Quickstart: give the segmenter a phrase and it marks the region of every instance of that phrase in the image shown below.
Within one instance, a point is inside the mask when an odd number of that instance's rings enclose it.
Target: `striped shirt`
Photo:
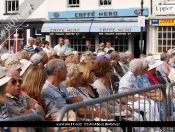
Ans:
[[[32,45],[27,44],[27,46],[26,44],[23,50],[24,51],[28,52],[30,55],[34,53],[34,49]]]

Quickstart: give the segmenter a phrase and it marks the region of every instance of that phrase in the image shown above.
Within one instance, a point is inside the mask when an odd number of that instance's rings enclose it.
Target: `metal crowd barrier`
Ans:
[[[28,114],[30,115],[21,116],[8,119],[2,121],[29,121],[33,120],[40,121],[45,121],[45,119],[41,116],[37,114]],[[45,132],[49,132],[49,128],[47,127],[42,127],[42,131]],[[17,131],[20,131],[18,129],[17,127]]]
[[[76,122],[78,117],[79,119],[81,116],[81,120],[90,121],[94,121],[94,108],[96,107],[95,104],[99,104],[100,110],[101,111],[101,110],[103,106],[101,105],[105,105],[108,109],[111,102],[111,101],[114,102],[118,101],[118,104],[120,104],[120,110],[123,102],[124,102],[126,106],[128,106],[132,107],[132,116],[130,118],[127,114],[124,116],[121,115],[121,110],[118,116],[117,117],[119,117],[117,121],[123,121],[123,119],[129,121],[135,121],[135,116],[134,118],[135,113],[133,111],[136,111],[135,106],[132,102],[132,104],[129,104],[130,100],[135,98],[136,94],[138,94],[138,103],[139,107],[138,108],[137,113],[139,116],[137,120],[140,121],[141,121],[140,113],[142,112],[143,120],[145,120],[145,116],[146,112],[145,113],[146,107],[145,109],[146,103],[146,92],[147,94],[148,92],[150,97],[151,93],[155,92],[156,89],[160,89],[161,93],[162,91],[163,98],[162,96],[163,108],[163,113],[167,113],[167,100],[166,91],[164,85],[158,84],[159,85],[154,85],[149,87],[143,88],[138,89],[122,93],[105,96],[103,97],[77,103],[69,105],[66,106],[61,109],[57,118],[57,121],[65,121],[65,117],[67,121],[72,121],[70,120],[69,119],[68,112],[71,110],[73,110],[75,114],[75,120]],[[116,112],[115,114],[116,108],[114,104],[113,107],[113,112],[110,113],[113,115],[116,115]],[[98,121],[103,121],[101,112],[100,112],[98,117],[99,117]],[[167,114],[163,114],[163,121],[167,121]],[[55,127],[55,132],[60,132],[61,130],[61,128],[59,127]],[[154,107],[154,113],[156,110],[157,105],[156,105],[155,101],[153,101]],[[91,114],[91,118],[89,117],[88,119],[86,113],[89,112],[87,113]],[[151,103],[149,102],[150,100],[147,103],[148,105],[149,103],[149,110],[151,107]],[[140,110],[140,104],[142,103],[143,110]],[[163,128],[163,132],[167,132],[166,128]],[[77,110],[81,108],[82,111],[83,109],[83,112]],[[68,126],[65,131],[67,130],[67,132],[69,131],[69,130]],[[130,110],[126,109],[126,114]],[[149,115],[149,117],[147,121],[149,121],[151,115]],[[108,114],[106,118],[107,120],[109,119]],[[73,128],[76,129],[73,131],[77,131],[77,127]],[[140,101],[141,97],[143,99],[144,97],[144,100]],[[115,120],[117,119],[113,116],[113,120]],[[114,129],[110,129],[112,131],[116,131]],[[139,128],[134,128],[135,129],[141,129],[141,127]],[[79,115],[77,118],[77,113],[79,113]],[[105,128],[106,130],[104,131],[108,131],[107,128]],[[127,131],[130,128],[126,128]],[[145,130],[147,128],[144,128],[144,132]],[[155,116],[154,119],[153,121],[155,121]],[[133,127],[132,126],[132,131],[133,131]],[[101,128],[100,127],[100,132],[101,132]],[[125,99],[125,101],[122,100]],[[83,128],[84,130],[86,129],[84,128]],[[93,128],[92,128],[93,130],[95,129]],[[88,111],[91,110],[90,112]],[[83,113],[84,111],[84,115]]]

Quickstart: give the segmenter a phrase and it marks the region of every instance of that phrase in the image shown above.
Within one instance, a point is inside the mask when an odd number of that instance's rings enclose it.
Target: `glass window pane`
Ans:
[[[69,4],[73,4],[72,1],[73,0],[69,0]]]
[[[163,33],[163,38],[166,38],[166,33]]]
[[[175,33],[172,33],[172,38],[175,38]]]
[[[173,31],[175,31],[175,27],[173,25],[172,30]]]
[[[7,11],[11,11],[11,1],[8,1],[7,4]]]
[[[163,50],[162,51],[163,48],[162,47],[158,47],[158,52],[162,52]]]
[[[171,46],[171,40],[168,40],[167,42],[167,46]]]
[[[158,46],[162,46],[162,40],[158,40]]]
[[[167,38],[171,38],[171,33],[168,32],[167,36],[168,34]]]
[[[77,4],[79,4],[79,0],[77,0]]]
[[[163,31],[166,31],[166,27],[163,27]]]
[[[160,33],[158,33],[158,38],[162,38],[162,32]]]
[[[12,1],[12,11],[16,11],[16,5],[15,7],[16,2],[14,1]]]
[[[162,31],[162,27],[158,27],[158,31]]]

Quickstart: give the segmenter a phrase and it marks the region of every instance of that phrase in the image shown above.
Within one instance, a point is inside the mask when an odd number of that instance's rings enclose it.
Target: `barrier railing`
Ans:
[[[138,121],[141,121],[140,112],[142,111],[143,113],[143,120],[145,120],[146,113],[150,111],[146,111],[146,106],[149,107],[148,110],[154,107],[153,114],[148,116],[150,117],[153,115],[155,115],[157,105],[156,105],[154,100],[153,103],[154,101],[153,105],[155,106],[151,106],[151,101],[146,99],[146,92],[152,93],[151,92],[151,91],[155,92],[156,89],[160,89],[162,93],[163,111],[163,113],[167,113],[167,100],[166,91],[164,86],[160,84],[156,85],[154,85],[149,87],[143,88],[138,89],[122,93],[106,96],[99,98],[98,98],[91,100],[81,102],[69,105],[66,106],[61,109],[57,118],[57,121],[61,121],[64,119],[62,118],[67,118],[67,121],[72,121],[70,120],[69,119],[68,112],[73,109],[76,116],[75,119],[76,121],[80,116],[82,121],[84,118],[87,122],[87,119],[93,121],[96,117],[95,118],[94,108],[98,106],[95,104],[99,104],[100,105],[99,109],[101,110],[99,112],[98,110],[99,116],[98,115],[99,119],[98,121],[103,121],[101,111],[103,106],[104,106],[108,109],[110,105],[111,101],[114,102],[113,111],[111,112],[113,116],[113,120],[123,121],[123,119],[128,121],[136,121],[135,118],[135,112],[134,112],[136,109],[137,113]],[[126,113],[127,113],[124,118],[120,110],[123,102],[125,103],[126,107]],[[137,111],[134,103],[131,103],[131,100],[134,100],[137,93],[138,100],[137,101],[139,108]],[[115,113],[117,109],[115,104],[118,100],[120,108],[119,111],[119,115],[118,113],[117,117],[120,117],[116,119],[116,113]],[[128,115],[128,110],[129,112],[128,106],[132,107],[132,115],[130,118]],[[163,121],[167,121],[167,114],[163,114]],[[56,127],[55,130],[55,132],[60,132],[61,127]],[[163,128],[163,132],[167,132],[166,128]],[[141,105],[142,103],[143,110],[141,110],[140,111]],[[110,119],[107,114],[106,118],[107,120]],[[149,119],[151,118],[147,118],[147,121],[149,121]],[[154,120],[151,121],[156,121],[154,116]],[[68,132],[68,130],[70,128],[66,128]],[[125,98],[125,101],[122,100]],[[77,131],[77,128],[74,129]],[[107,129],[106,127],[106,131],[108,131]],[[143,99],[144,97],[144,100],[140,100]],[[89,117],[87,116],[92,115]],[[146,105],[149,104],[148,106]],[[90,107],[91,105],[91,109]],[[81,111],[80,109],[81,107]],[[78,114],[78,118],[77,116]]]
[[[175,93],[175,90],[173,90],[173,86],[175,86],[175,82],[172,83],[169,83],[167,86],[166,91],[167,99],[168,103],[167,101],[168,106],[169,107],[167,108],[172,110],[168,110],[167,120],[169,121],[173,121],[173,118],[169,117],[171,116],[169,111],[172,111],[173,114],[173,105],[170,106],[169,99],[170,98],[174,99],[173,98],[173,93]],[[173,101],[173,100],[172,99],[172,101]]]
[[[6,122],[11,121],[33,121],[31,120],[40,121],[45,121],[45,119],[39,115],[37,114],[30,114],[28,115],[17,117],[12,118],[4,120],[2,121],[8,121]],[[45,127],[42,127],[42,131],[45,132],[49,132],[49,128]],[[18,129],[17,127],[17,131],[20,131]]]

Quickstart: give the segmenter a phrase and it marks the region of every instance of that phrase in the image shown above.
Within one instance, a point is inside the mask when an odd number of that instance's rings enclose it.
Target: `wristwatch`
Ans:
[[[30,109],[36,114],[39,114],[39,110],[35,108]]]

